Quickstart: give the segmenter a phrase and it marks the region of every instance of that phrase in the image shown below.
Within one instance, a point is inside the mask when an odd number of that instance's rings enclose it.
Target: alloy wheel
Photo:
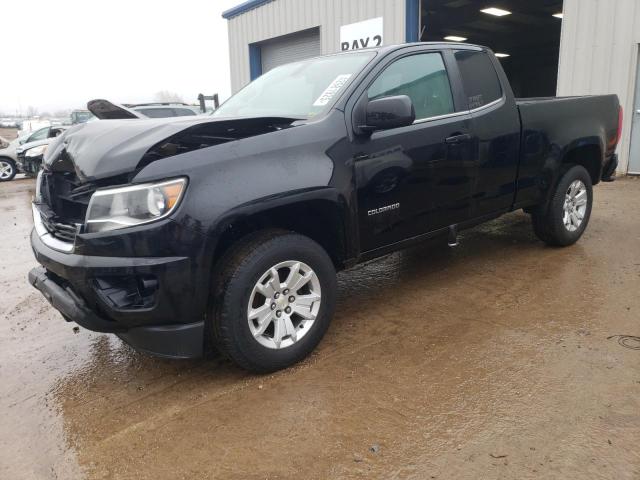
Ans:
[[[588,191],[584,183],[580,180],[574,180],[570,185],[565,195],[565,199],[563,207],[563,222],[566,229],[570,232],[574,232],[579,229],[583,222],[587,210],[588,198]]]
[[[321,287],[318,277],[311,267],[301,261],[289,260],[274,265],[263,274],[255,285],[250,296],[247,311],[247,318],[250,330],[254,338],[263,346],[273,349],[280,349],[288,347],[301,340],[310,330],[317,318],[321,303]]]
[[[8,180],[13,175],[14,169],[13,165],[10,163],[6,161],[0,161],[0,179],[4,180]]]

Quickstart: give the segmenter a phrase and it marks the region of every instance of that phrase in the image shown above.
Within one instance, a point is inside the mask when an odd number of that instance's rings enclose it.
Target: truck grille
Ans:
[[[41,212],[41,216],[43,225],[51,235],[61,240],[73,243],[79,228],[74,225],[55,221],[47,216]]]
[[[90,200],[94,192],[99,188],[130,184],[134,172],[92,181],[83,180],[76,174],[76,166],[64,148],[56,160],[47,164],[39,176],[39,196],[36,200],[37,208],[42,220],[42,227],[52,236],[66,243],[74,243],[77,235],[82,232]]]
[[[89,201],[96,188],[92,183],[81,183],[74,172],[53,172],[44,170],[40,180],[40,211],[43,225],[50,234],[60,240],[73,243],[77,234],[84,223]]]

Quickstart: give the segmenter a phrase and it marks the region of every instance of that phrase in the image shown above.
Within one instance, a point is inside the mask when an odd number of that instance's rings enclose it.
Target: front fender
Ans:
[[[208,245],[207,250],[213,253],[212,260],[214,264],[226,249],[236,240],[253,231],[268,228],[280,228],[297,232],[310,237],[323,246],[339,265],[347,263],[349,259],[357,257],[357,226],[354,222],[355,216],[351,210],[349,203],[338,190],[332,187],[325,187],[284,193],[254,200],[238,206],[224,213],[206,234]]]

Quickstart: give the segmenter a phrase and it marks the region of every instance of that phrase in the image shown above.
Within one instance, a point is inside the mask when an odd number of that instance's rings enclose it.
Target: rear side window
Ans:
[[[146,108],[137,110],[144,115],[151,118],[165,118],[174,116],[174,112],[172,108]]]
[[[195,116],[196,114],[193,110],[184,108],[174,108],[175,116]]]
[[[469,110],[481,107],[490,103],[502,97],[502,90],[500,82],[493,64],[489,56],[486,52],[460,50],[455,52],[455,56],[460,72]]]
[[[417,120],[453,113],[454,109],[452,94],[447,74],[442,57],[439,53],[426,53],[404,57],[394,62],[384,70],[373,83],[368,90],[368,99],[374,99],[388,96],[405,95],[410,97],[415,108]]]

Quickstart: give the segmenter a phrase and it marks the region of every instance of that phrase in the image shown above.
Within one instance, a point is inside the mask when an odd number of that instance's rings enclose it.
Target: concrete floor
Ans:
[[[596,187],[596,201],[590,227],[579,244],[565,249],[547,248],[532,235],[528,217],[520,211],[466,233],[458,249],[416,247],[340,274],[341,297],[335,318],[324,341],[310,359],[289,370],[267,376],[252,376],[221,360],[168,361],[137,353],[112,336],[73,330],[26,281],[27,271],[35,265],[29,246],[31,179],[0,184],[1,265],[0,348],[0,478],[115,478],[328,479],[346,478],[423,479],[640,479],[640,350],[623,347],[612,335],[640,335],[640,180],[626,179]]]

